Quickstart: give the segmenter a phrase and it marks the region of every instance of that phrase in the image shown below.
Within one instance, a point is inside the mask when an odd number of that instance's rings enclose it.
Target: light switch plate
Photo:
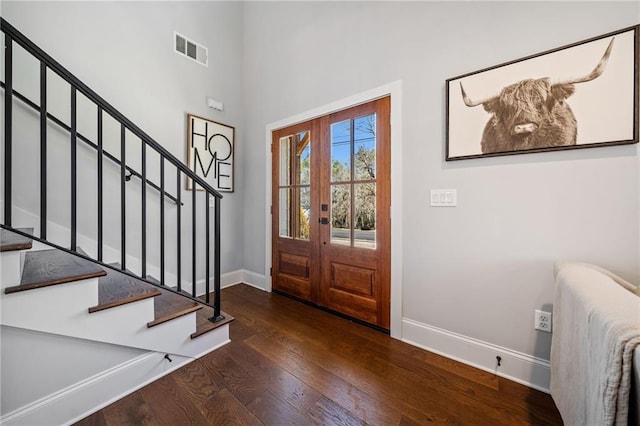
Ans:
[[[457,206],[457,189],[432,189],[430,192],[430,205],[436,207],[453,207]]]

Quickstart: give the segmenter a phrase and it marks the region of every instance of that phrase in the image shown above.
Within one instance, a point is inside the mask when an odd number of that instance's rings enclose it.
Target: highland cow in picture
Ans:
[[[481,141],[481,150],[483,154],[502,153],[525,150],[575,145],[578,131],[576,119],[572,110],[566,101],[574,92],[576,84],[585,83],[596,79],[605,71],[614,43],[614,36],[596,67],[588,75],[563,81],[555,81],[550,78],[530,79],[522,80],[503,88],[499,94],[483,99],[475,100],[466,93],[461,81],[460,88],[464,103],[468,108],[482,105],[491,116],[484,128]]]

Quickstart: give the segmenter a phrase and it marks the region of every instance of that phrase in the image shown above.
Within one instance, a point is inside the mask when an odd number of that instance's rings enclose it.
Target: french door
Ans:
[[[272,289],[287,294],[388,330],[390,311],[390,156],[389,96],[273,132],[272,147]]]

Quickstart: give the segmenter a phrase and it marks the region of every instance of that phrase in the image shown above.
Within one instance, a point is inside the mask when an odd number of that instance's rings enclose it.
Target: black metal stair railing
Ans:
[[[223,319],[220,308],[220,200],[223,196],[116,109],[6,21],[0,17],[1,30],[4,34],[4,82],[0,83],[4,91],[4,221],[1,227],[22,233],[12,227],[13,193],[12,171],[13,147],[13,116],[14,98],[39,114],[40,145],[40,190],[39,235],[33,239],[113,269],[104,260],[104,159],[118,166],[120,175],[120,271],[157,286],[157,283],[147,279],[147,188],[157,191],[160,198],[159,266],[160,286],[202,303],[201,299],[197,298],[197,236],[196,192],[199,187],[205,193],[205,290],[204,303],[213,307],[214,313],[210,320],[215,322]],[[47,239],[48,218],[47,213],[47,152],[49,123],[53,123],[69,134],[70,150],[70,247],[62,247]],[[96,151],[97,201],[97,260],[77,252],[78,222],[78,141]],[[141,185],[141,229],[140,254],[141,274],[137,276],[127,269],[126,233],[127,227],[126,184],[133,177],[139,178]],[[40,62],[40,101],[39,105],[14,89],[13,68],[13,49],[15,43]],[[181,181],[185,178],[191,180],[191,205],[192,279],[190,292],[183,291],[182,274],[182,212]],[[68,125],[47,110],[47,71],[52,71],[70,85],[70,119]],[[172,202],[176,210],[176,289],[166,284],[166,267],[165,204],[167,200]],[[78,131],[78,92],[97,105],[97,138],[95,142]],[[120,125],[120,158],[105,149],[103,122],[106,113]],[[141,140],[141,169],[137,171],[127,163],[126,153],[127,149],[126,135],[128,131]],[[160,183],[154,183],[148,178],[147,167],[148,150],[153,150],[159,155]],[[165,171],[167,163],[176,168],[176,196],[168,193],[165,187]],[[213,235],[213,301],[210,300],[211,233],[210,201],[213,197],[214,202]]]

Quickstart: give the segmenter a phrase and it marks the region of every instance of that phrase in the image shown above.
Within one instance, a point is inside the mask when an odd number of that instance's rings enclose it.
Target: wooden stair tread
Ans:
[[[214,312],[213,308],[207,305],[202,303],[196,311],[196,331],[190,335],[192,339],[202,335],[217,328],[230,322],[234,319],[231,315],[221,312],[225,319],[215,323],[208,320],[213,316]],[[160,282],[155,277],[148,275],[146,280],[160,284]],[[185,290],[181,290],[180,293],[190,296],[191,294]],[[191,303],[190,299],[180,298]],[[210,293],[211,300],[213,298],[213,293]],[[173,295],[179,297],[181,296]]]
[[[90,313],[130,303],[152,297],[158,296],[162,293],[159,289],[141,280],[132,277],[126,274],[111,270],[107,270],[107,275],[99,279],[99,301],[97,305],[88,309]]]
[[[2,228],[0,231],[0,252],[8,251],[12,251],[23,250],[32,248],[32,240],[29,238]],[[34,228],[16,228],[16,229],[26,233],[33,234]]]
[[[5,288],[5,294],[60,284],[86,279],[100,277],[106,275],[105,271],[97,265],[89,261],[60,250],[52,249],[26,253],[22,277],[20,285]]]
[[[167,290],[160,289],[161,295],[154,297],[154,305],[155,319],[147,324],[149,328],[179,317],[183,316],[201,309],[203,306],[198,303]]]
[[[144,283],[157,290],[159,294],[154,296],[154,320],[147,324],[148,327],[152,327],[201,309],[200,305],[188,299],[186,299],[168,290],[152,286],[152,284]],[[146,275],[145,279],[160,286],[160,281],[150,275]],[[114,263],[113,266],[120,267],[120,263]]]
[[[208,320],[213,316],[214,311],[212,307],[208,306],[203,306],[203,309],[197,311],[196,316],[196,331],[190,335],[192,339],[193,339],[206,333],[222,326],[229,323],[234,320],[234,317],[226,313],[221,311],[221,315],[224,316],[224,319],[220,321],[214,323]]]

